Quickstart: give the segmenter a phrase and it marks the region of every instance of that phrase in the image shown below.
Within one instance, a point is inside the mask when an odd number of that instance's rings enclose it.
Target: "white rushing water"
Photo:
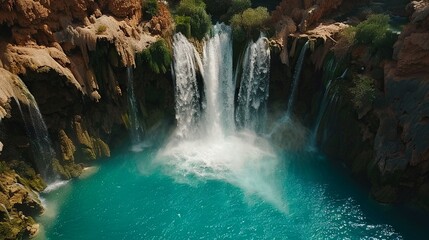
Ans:
[[[182,138],[194,134],[199,122],[201,113],[200,95],[198,90],[197,75],[197,66],[202,66],[200,57],[193,45],[180,33],[176,33],[173,38],[173,52],[174,56],[173,63],[173,69],[175,84],[176,114],[177,126],[176,133],[178,137]],[[203,67],[199,67],[199,70],[202,71]]]
[[[207,134],[219,135],[235,130],[234,115],[234,99],[235,85],[233,79],[232,45],[231,28],[223,24],[214,25],[213,31],[213,35],[205,44],[203,57],[204,71],[204,81],[206,97],[205,120],[205,129],[210,132]]]
[[[291,87],[291,93],[289,97],[288,104],[287,112],[286,115],[288,119],[293,113],[293,109],[295,102],[301,76],[302,68],[305,58],[305,56],[309,46],[309,41],[307,41],[302,48],[296,64]]]
[[[278,180],[278,170],[279,159],[267,141],[250,130],[236,131],[234,121],[234,99],[235,85],[233,75],[231,28],[223,24],[217,24],[213,29],[213,35],[205,42],[203,58],[203,65],[204,90],[207,102],[204,108],[199,107],[200,98],[196,76],[197,55],[193,46],[179,33],[174,36],[174,67],[176,86],[176,109],[177,127],[176,132],[168,143],[158,154],[156,163],[160,165],[166,173],[178,181],[192,184],[209,180],[224,181],[240,188],[247,197],[258,197],[271,204],[282,212],[287,212],[287,206],[282,196],[281,185]],[[268,80],[268,71],[263,70],[262,66],[269,66],[269,51],[265,42],[265,38],[261,37],[257,42],[248,46],[249,58],[248,65],[243,70],[245,75],[250,76],[251,64],[255,65],[259,70],[254,70],[252,80],[259,82],[247,84],[252,87],[256,86],[263,94],[250,94],[250,99],[244,101],[253,103],[242,107],[254,108],[257,101],[262,102],[266,101],[268,86],[260,83],[261,79]],[[250,113],[248,121],[254,121]],[[264,91],[259,88],[263,85]],[[264,57],[258,56],[262,53]]]
[[[248,129],[259,132],[265,131],[266,106],[269,94],[269,81],[270,59],[270,51],[268,39],[263,34],[256,42],[251,41],[246,50],[243,59],[240,88],[237,103],[236,120],[240,128]]]

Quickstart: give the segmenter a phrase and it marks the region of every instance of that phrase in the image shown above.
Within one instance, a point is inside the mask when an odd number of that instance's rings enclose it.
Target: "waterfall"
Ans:
[[[173,69],[175,84],[176,114],[177,126],[176,133],[179,138],[184,138],[197,132],[201,113],[200,95],[198,89],[196,67],[199,66],[200,71],[202,71],[201,60],[195,48],[181,33],[176,33],[173,38]]]
[[[134,80],[133,73],[133,68],[129,66],[128,68],[127,66],[127,85],[128,99],[129,111],[130,123],[131,135],[133,144],[137,144],[141,142],[142,140],[143,129],[138,116],[138,111],[136,97],[135,99],[134,87],[133,78]]]
[[[270,50],[268,41],[262,33],[260,37],[256,42],[250,41],[247,47],[243,59],[241,81],[237,103],[236,120],[239,127],[253,130],[261,133],[265,128],[266,106],[269,94],[269,81],[270,59]]]
[[[328,106],[332,101],[333,98],[329,98],[330,94],[332,79],[330,79],[327,84],[323,95],[321,104],[319,110],[316,120],[316,123],[311,135],[310,140],[310,147],[315,148],[317,144],[317,138],[320,125],[320,124]],[[335,93],[334,95],[331,97],[335,97]]]
[[[204,114],[205,122],[205,128],[209,134],[220,136],[226,132],[230,132],[235,129],[234,116],[234,98],[235,86],[233,78],[232,43],[231,32],[231,28],[223,24],[216,24],[213,28],[213,36],[205,43],[203,56],[204,72],[204,79],[206,98],[206,106]]]
[[[56,176],[53,176],[52,167],[52,160],[54,159],[55,155],[50,138],[49,137],[48,130],[41,113],[36,102],[34,98],[29,107],[29,114],[31,121],[31,128],[29,128],[29,137],[32,141],[32,145],[35,145],[38,151],[35,150],[36,162],[40,162],[43,164],[37,164],[39,168],[41,175],[45,181],[52,182]]]
[[[317,116],[315,124],[310,138],[310,148],[315,149],[317,145],[317,139],[321,122],[323,118],[328,110],[333,108],[337,105],[338,99],[338,94],[336,91],[332,93],[331,89],[334,82],[340,79],[344,79],[347,73],[348,69],[346,69],[340,77],[334,78],[336,70],[337,70],[338,64],[333,65],[328,63],[328,74],[329,79],[325,89],[323,95],[319,110]]]
[[[188,183],[211,180],[223,181],[238,187],[243,190],[245,196],[257,196],[276,207],[283,212],[287,212],[287,207],[282,196],[282,189],[277,182],[279,160],[267,141],[256,134],[250,129],[237,130],[235,126],[234,111],[235,80],[233,72],[231,28],[223,24],[216,24],[212,30],[212,36],[207,38],[204,45],[202,67],[199,63],[199,57],[194,48],[182,34],[178,33],[173,37],[174,56],[173,69],[175,79],[177,128],[175,133],[165,147],[158,152],[155,164],[160,164],[165,174],[169,175],[179,182]],[[252,113],[247,119],[250,123],[254,109],[262,109],[268,94],[268,84],[269,50],[265,41],[263,37],[248,47],[248,62],[244,70],[244,75],[251,76],[253,82],[248,83],[250,95],[246,95],[248,89],[242,90],[242,101],[250,104],[241,106],[243,112],[248,111]],[[206,103],[201,107],[201,100],[197,82],[196,67],[203,71],[204,94]],[[245,110],[246,105],[252,110]],[[262,116],[258,121],[263,121]]]
[[[296,64],[291,87],[291,93],[288,101],[287,116],[288,117],[290,117],[293,112],[293,108],[295,101],[296,96],[298,89],[300,77],[301,76],[302,66],[304,62],[306,53],[309,46],[309,41],[307,41],[302,48]]]
[[[57,177],[52,168],[52,162],[55,157],[55,153],[52,147],[52,143],[50,139],[47,127],[34,97],[28,90],[24,84],[24,89],[26,93],[25,97],[28,104],[28,114],[25,113],[22,108],[20,103],[16,97],[15,101],[21,114],[34,156],[35,162],[38,170],[42,178],[48,183],[52,181]]]

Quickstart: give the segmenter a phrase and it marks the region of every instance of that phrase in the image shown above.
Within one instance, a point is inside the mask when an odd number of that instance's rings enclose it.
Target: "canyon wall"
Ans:
[[[346,78],[338,80],[335,86],[337,94],[321,121],[317,140],[320,144],[320,149],[332,158],[340,162],[359,180],[370,187],[372,196],[380,202],[389,203],[411,203],[429,210],[428,191],[429,187],[428,171],[429,161],[428,157],[429,139],[426,133],[429,121],[427,103],[428,55],[427,37],[428,29],[428,3],[424,1],[414,1],[405,6],[404,1],[395,1],[388,10],[396,16],[407,16],[410,22],[406,24],[393,47],[393,56],[375,56],[369,46],[362,45],[354,46],[348,58],[335,60],[334,64],[343,70],[336,73],[334,79],[340,77],[343,71],[347,69]],[[327,20],[321,25],[314,25],[304,33],[300,32],[298,21],[292,18],[293,14],[290,10],[283,18],[282,31],[278,31],[278,44],[284,43],[281,58],[282,62],[291,65],[282,72],[288,75],[280,86],[287,85],[296,60],[297,50],[308,39],[314,42],[314,48],[308,53],[300,84],[298,98],[295,109],[295,115],[310,129],[314,128],[318,112],[321,107],[322,96],[327,82],[322,76],[329,74],[326,66],[329,61],[335,59],[333,50],[339,46],[339,31],[326,37],[325,32],[318,30],[324,25],[331,25]],[[376,93],[373,103],[357,108],[350,99],[350,89],[356,76],[368,77],[374,80]],[[350,9],[351,2],[345,0],[339,9]],[[349,21],[353,24],[363,13],[356,13],[354,18],[350,16]],[[289,92],[288,87],[283,87],[282,92]],[[371,12],[370,7],[362,12]]]
[[[128,77],[127,68],[136,68],[132,81],[139,108],[137,110],[142,123],[148,132],[162,121],[174,121],[174,96],[170,74],[156,74],[140,60],[140,53],[162,38],[168,39],[171,34],[172,19],[167,6],[161,2],[159,6],[159,14],[150,19],[145,19],[141,0],[117,0],[107,1],[83,0],[61,1],[27,0],[4,0],[0,4],[0,161],[0,235],[8,239],[13,239],[34,234],[38,229],[32,217],[43,212],[43,207],[36,193],[42,191],[46,186],[46,181],[50,182],[78,177],[85,167],[98,159],[108,158],[113,148],[124,146],[129,142],[130,112],[128,105]],[[42,177],[41,160],[34,150],[38,140],[33,138],[34,125],[46,124],[51,148],[49,156],[49,178]],[[44,119],[35,119],[33,113],[40,112]]]

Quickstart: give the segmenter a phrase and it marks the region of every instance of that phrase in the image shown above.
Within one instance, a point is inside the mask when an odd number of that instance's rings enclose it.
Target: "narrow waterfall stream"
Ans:
[[[304,62],[306,53],[309,47],[309,41],[307,41],[303,46],[301,50],[300,54],[296,63],[294,74],[292,79],[291,92],[289,96],[287,112],[286,113],[287,118],[290,118],[291,114],[293,114],[293,110],[295,102],[301,76],[302,66]]]
[[[2,83],[2,91],[8,91],[12,97],[18,108],[24,123],[24,125],[31,147],[34,156],[35,164],[42,177],[46,182],[50,183],[56,180],[57,177],[52,168],[52,162],[55,156],[52,146],[47,127],[34,97],[21,79],[17,75],[13,81],[14,86],[9,86],[10,82],[8,81]],[[21,106],[21,101],[25,103],[25,107]],[[15,92],[19,89],[19,93]]]
[[[128,97],[129,113],[130,127],[131,137],[132,142],[135,146],[141,142],[142,140],[143,131],[143,127],[139,119],[138,112],[137,102],[134,91],[134,83],[133,68],[131,67],[127,67],[127,87]]]
[[[322,99],[316,119],[316,121],[310,137],[310,148],[315,149],[317,146],[317,140],[321,123],[323,118],[330,109],[334,109],[337,104],[338,98],[338,92],[336,91],[332,92],[331,90],[332,86],[336,81],[344,79],[347,73],[348,69],[343,72],[342,75],[337,78],[335,77],[335,73],[337,68],[337,64],[335,64],[335,67],[328,68],[329,72],[328,73],[328,81],[323,93]]]
[[[241,81],[239,93],[237,101],[236,119],[237,123],[240,128],[249,129],[259,133],[265,131],[265,123],[267,107],[266,105],[269,95],[269,83],[270,61],[270,49],[268,40],[262,33],[260,37],[256,42],[250,41],[244,53],[242,66],[238,66],[237,72],[241,70]]]

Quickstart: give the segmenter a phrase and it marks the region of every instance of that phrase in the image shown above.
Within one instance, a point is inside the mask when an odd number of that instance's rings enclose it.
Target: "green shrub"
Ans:
[[[182,0],[179,5],[176,13],[180,16],[190,17],[190,21],[191,35],[196,38],[201,40],[211,28],[211,19],[205,10],[205,3],[201,0]]]
[[[364,106],[371,105],[373,102],[376,96],[376,89],[375,84],[373,79],[367,76],[361,75],[356,75],[353,79],[354,86],[350,88],[351,98],[351,100],[356,109],[360,109],[364,107]]]
[[[393,43],[391,43],[391,39],[389,27],[389,21],[390,19],[388,15],[377,14],[379,15],[372,15],[366,20],[360,23],[356,27],[356,32],[355,39],[356,43],[361,44],[366,44],[370,45],[375,50],[379,48],[393,45]]]
[[[170,49],[167,44],[167,42],[163,39],[161,39],[156,42],[152,44],[149,48],[145,49],[141,54],[141,59],[143,63],[148,64],[149,67],[153,72],[158,73],[166,73],[172,61],[172,54]]]
[[[191,38],[191,18],[186,16],[177,16],[175,17],[176,27],[176,32],[180,32],[185,36],[189,38],[190,36]]]
[[[154,16],[158,14],[159,8],[158,4],[158,0],[146,0],[146,1],[143,6],[143,10],[147,15],[148,16],[147,19],[151,19]],[[143,15],[145,15],[144,13]]]
[[[97,36],[98,35],[102,34],[107,30],[107,26],[105,25],[99,25],[96,31]]]
[[[249,8],[241,13],[235,14],[232,18],[230,22],[233,29],[234,38],[239,41],[240,41],[243,36],[251,37],[253,33],[266,30],[265,26],[270,17],[267,8],[262,7],[254,8]]]

